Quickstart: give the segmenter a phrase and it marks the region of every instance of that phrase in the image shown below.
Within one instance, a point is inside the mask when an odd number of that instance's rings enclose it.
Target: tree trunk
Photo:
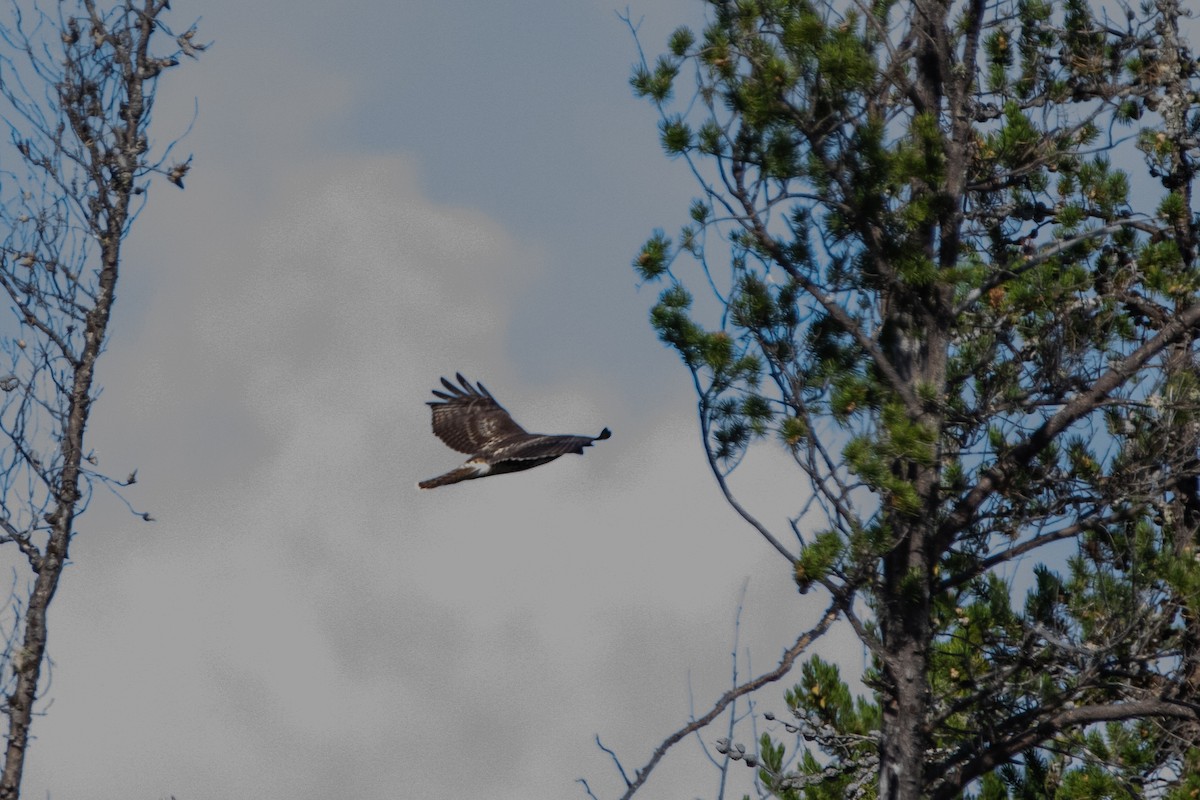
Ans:
[[[930,697],[928,678],[928,594],[920,590],[915,597],[908,596],[905,578],[910,566],[910,548],[902,545],[889,561],[887,585],[890,600],[880,614],[887,654],[884,670],[886,699],[883,706],[880,746],[879,797],[883,800],[916,800],[922,796],[927,733],[925,723]]]
[[[101,353],[114,300],[122,236],[128,213],[128,194],[124,192],[114,204],[109,219],[110,237],[102,249],[102,266],[95,305],[87,314],[84,349],[75,369],[62,445],[63,466],[56,493],[56,507],[48,519],[53,525],[43,553],[35,567],[37,578],[25,611],[25,633],[22,645],[12,662],[17,686],[7,699],[6,713],[9,718],[9,731],[3,769],[0,773],[0,800],[16,800],[19,796],[31,721],[47,645],[47,615],[67,559],[77,503],[80,499],[81,464],[84,451],[84,435],[89,415],[95,363]]]

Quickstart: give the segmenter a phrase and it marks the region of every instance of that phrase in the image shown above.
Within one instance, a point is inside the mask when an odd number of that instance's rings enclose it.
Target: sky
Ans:
[[[158,520],[147,524],[102,495],[83,518],[51,617],[51,674],[27,765],[24,796],[98,800],[144,798],[566,798],[619,795],[624,783],[596,736],[633,772],[662,740],[730,687],[735,616],[743,596],[737,666],[742,677],[766,670],[820,611],[820,598],[797,594],[786,563],[724,504],[702,458],[690,378],[645,319],[658,290],[640,286],[629,264],[650,231],[682,224],[695,189],[686,167],[660,153],[653,109],[632,96],[627,80],[637,48],[611,2],[342,2],[174,0],[170,21],[180,32],[199,16],[199,40],[215,42],[203,58],[165,74],[152,131],[159,147],[186,130],[179,152],[195,156],[185,192],[160,182],[130,237],[89,437],[104,470],[140,476],[126,499]],[[610,426],[614,438],[536,470],[420,493],[414,485],[463,461],[431,435],[426,403],[439,378],[459,371],[483,383],[529,430],[594,434]],[[781,539],[803,486],[769,451],[747,459],[734,482]],[[668,755],[639,798],[716,798],[719,776],[693,740]],[[649,0],[628,5],[651,56],[674,27],[703,20],[697,0]],[[854,669],[862,650],[840,630],[820,650]],[[757,694],[760,710],[783,711],[784,681]],[[715,726],[700,737],[709,746],[727,731]]]

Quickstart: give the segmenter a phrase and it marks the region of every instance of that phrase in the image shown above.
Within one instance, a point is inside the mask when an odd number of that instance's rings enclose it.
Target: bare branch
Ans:
[[[828,607],[816,625],[804,632],[784,654],[776,668],[728,691],[720,697],[709,711],[699,718],[693,720],[669,736],[660,743],[645,766],[637,771],[634,782],[627,781],[627,791],[621,795],[621,800],[629,800],[648,779],[652,771],[671,748],[680,741],[709,724],[737,699],[782,678],[790,671],[798,657],[818,638],[825,633],[840,614],[839,605],[836,601]]]

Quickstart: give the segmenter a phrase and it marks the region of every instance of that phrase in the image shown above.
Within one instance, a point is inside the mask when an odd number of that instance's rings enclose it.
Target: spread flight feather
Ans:
[[[420,488],[427,489],[482,477],[524,470],[547,463],[567,453],[582,454],[584,448],[612,435],[607,427],[597,436],[539,434],[526,432],[493,397],[481,383],[473,384],[458,373],[456,385],[443,377],[441,382],[446,391],[432,390],[437,400],[427,402],[432,411],[433,433],[452,449],[472,455],[466,464],[445,474],[419,483]]]

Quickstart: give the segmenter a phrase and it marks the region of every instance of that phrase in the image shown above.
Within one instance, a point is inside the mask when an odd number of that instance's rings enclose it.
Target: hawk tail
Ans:
[[[480,477],[486,474],[490,470],[480,469],[480,465],[467,464],[444,474],[418,483],[419,489],[430,489]]]

